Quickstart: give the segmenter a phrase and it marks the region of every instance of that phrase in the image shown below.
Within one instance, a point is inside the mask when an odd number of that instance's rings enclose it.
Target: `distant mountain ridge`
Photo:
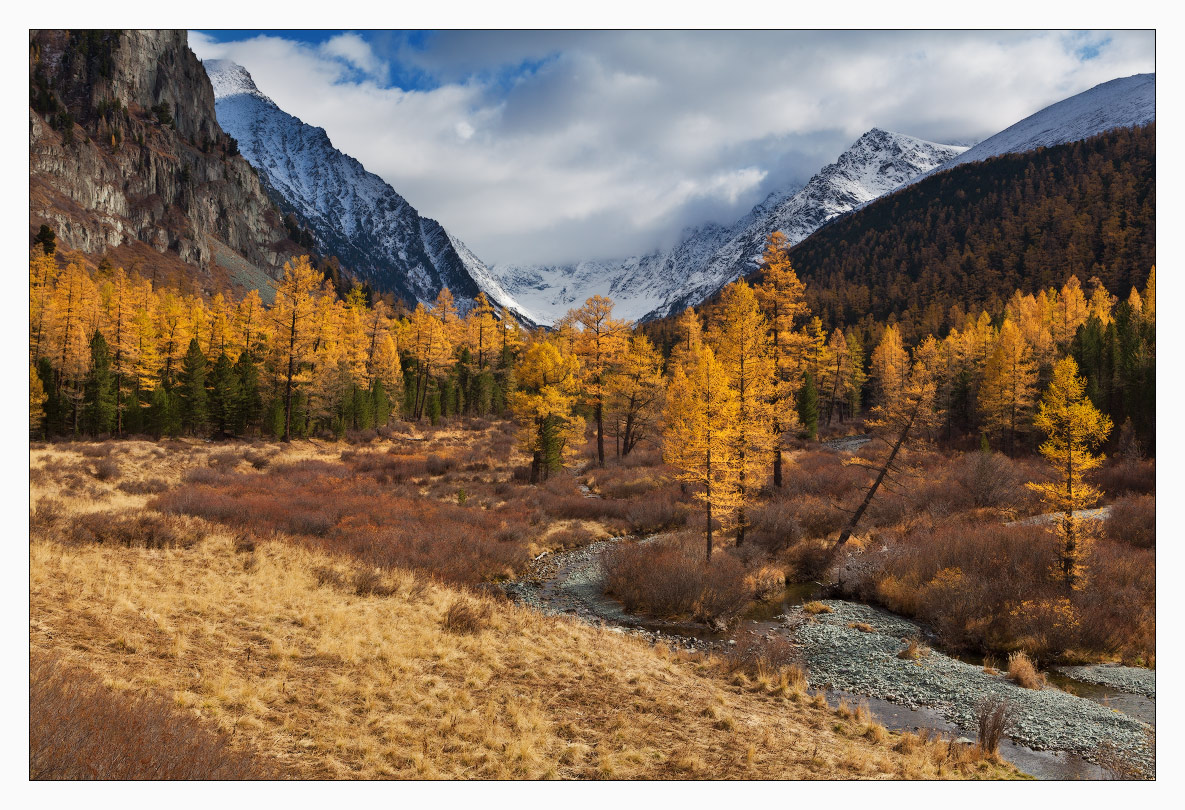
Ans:
[[[1141,126],[1155,120],[1155,74],[1137,74],[1102,83],[1088,90],[1044,108],[972,147],[923,176],[946,170],[962,164],[984,160],[1004,154],[1029,151],[1041,147],[1048,147],[1085,139],[1113,129]],[[906,182],[916,182],[920,177]]]
[[[436,221],[424,217],[380,177],[366,170],[359,161],[335,148],[323,128],[309,125],[279,108],[265,93],[261,92],[246,69],[230,60],[207,60],[203,63],[214,89],[215,107],[220,125],[238,141],[240,152],[258,171],[262,181],[283,211],[294,214],[312,231],[320,253],[336,256],[356,274],[377,288],[395,293],[410,303],[431,301],[447,286],[463,305],[484,289],[494,302],[515,309],[515,302],[502,292],[480,259]]]
[[[495,265],[490,271],[504,289],[537,322],[551,323],[593,294],[608,295],[618,303],[614,314],[640,321],[666,316],[698,303],[735,278],[757,268],[768,234],[780,229],[794,245],[828,221],[882,195],[966,151],[966,147],[943,145],[874,128],[862,136],[834,162],[821,170],[801,189],[775,192],[731,227],[708,225],[690,230],[674,248],[624,260],[596,261],[554,266]]]

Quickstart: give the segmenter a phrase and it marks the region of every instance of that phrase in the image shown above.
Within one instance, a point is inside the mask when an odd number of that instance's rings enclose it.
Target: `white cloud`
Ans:
[[[342,34],[317,47],[269,36],[221,44],[193,32],[189,41],[199,56],[232,58],[250,70],[258,86],[288,112],[327,130],[335,145],[387,180],[421,212],[442,222],[487,261],[540,262],[629,255],[674,239],[683,228],[709,219],[731,223],[774,188],[803,182],[873,125],[936,141],[975,142],[1060,99],[1116,77],[1155,69],[1152,32],[1077,33],[1016,31],[932,32],[457,32],[439,32],[416,48],[403,39]],[[385,76],[402,72],[435,80],[430,90],[386,88]]]

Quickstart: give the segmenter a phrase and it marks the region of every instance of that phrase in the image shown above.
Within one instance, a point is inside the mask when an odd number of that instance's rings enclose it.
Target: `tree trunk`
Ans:
[[[604,467],[604,461],[603,413],[603,403],[599,396],[595,406],[595,417],[597,428],[597,447],[598,465]]]
[[[782,449],[780,445],[780,434],[778,438],[778,443],[775,449],[773,472],[773,480],[775,486],[781,488],[783,485],[783,468]]]
[[[860,519],[870,504],[897,455],[903,445],[912,426],[920,404],[920,399],[910,414],[897,440],[893,446],[889,455],[861,504],[841,534],[832,550],[838,550],[848,540],[855,529]]]

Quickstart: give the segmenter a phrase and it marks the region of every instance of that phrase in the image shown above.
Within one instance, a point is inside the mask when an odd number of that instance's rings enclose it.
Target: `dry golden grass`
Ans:
[[[403,571],[384,572],[360,594],[353,562],[276,538],[256,541],[251,551],[229,530],[198,520],[206,536],[192,548],[132,548],[110,544],[65,546],[34,536],[30,546],[31,647],[87,669],[106,687],[123,692],[151,691],[172,697],[177,706],[220,726],[294,778],[896,778],[1005,777],[1016,773],[1007,766],[955,762],[946,743],[914,741],[905,749],[861,710],[839,717],[820,696],[806,696],[800,672],[728,680],[720,662],[687,657],[627,636],[474,596]],[[158,457],[150,443],[127,443],[114,449],[125,480],[138,476],[179,481],[186,468],[208,464],[203,447],[185,446]],[[34,483],[33,500],[56,496],[69,512],[142,509],[143,501],[101,481],[79,496],[45,476]],[[54,448],[34,451],[34,465],[79,460],[78,452]],[[307,443],[277,452],[327,458],[340,450]]]
[[[1010,680],[1027,689],[1039,690],[1043,688],[1045,683],[1045,676],[1039,672],[1027,654],[1022,651],[1017,651],[1009,654],[1007,674]]]

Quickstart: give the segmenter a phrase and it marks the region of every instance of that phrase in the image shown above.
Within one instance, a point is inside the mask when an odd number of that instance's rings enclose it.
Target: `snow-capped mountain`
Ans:
[[[701,301],[738,276],[756,270],[768,235],[780,229],[793,245],[833,218],[874,199],[962,153],[967,148],[933,143],[874,128],[859,138],[837,161],[821,170],[801,189],[775,192],[731,227],[708,225],[689,231],[673,249],[620,260],[583,262],[571,265],[549,266],[494,265],[490,272],[536,323],[551,323],[594,294],[607,295],[617,303],[613,314],[633,320],[646,320],[671,314]]]
[[[1155,74],[1138,74],[1100,84],[1088,90],[1047,107],[990,137],[936,168],[933,173],[966,163],[985,160],[1002,154],[1023,152],[1042,147],[1048,147],[1084,139],[1112,129],[1139,126],[1155,120]]]
[[[516,310],[516,305],[490,276],[487,268],[466,246],[434,220],[423,217],[383,179],[365,169],[360,162],[336,149],[323,128],[311,126],[282,110],[258,88],[245,68],[229,60],[208,60],[203,63],[214,90],[216,114],[221,127],[238,141],[240,152],[257,171],[266,188],[285,213],[292,212],[312,230],[320,253],[338,256],[343,263],[380,290],[389,290],[409,301],[432,301],[446,285],[462,303],[484,289],[494,302]]]

